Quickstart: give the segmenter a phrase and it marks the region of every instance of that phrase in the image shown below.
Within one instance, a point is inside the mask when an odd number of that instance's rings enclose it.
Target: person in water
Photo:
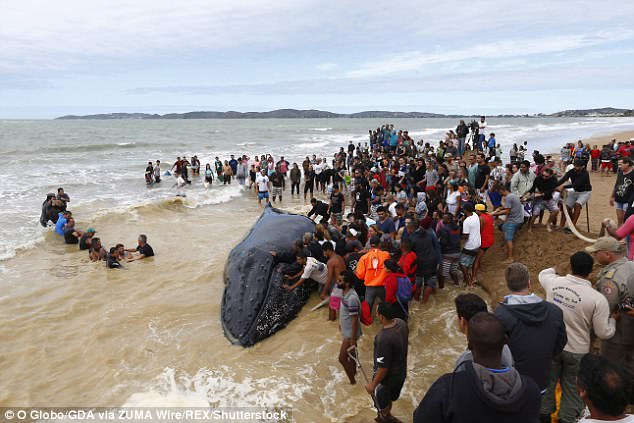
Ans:
[[[75,229],[75,222],[74,218],[70,217],[68,221],[64,227],[64,238],[66,244],[79,244],[79,238],[82,237],[83,233],[82,231]]]
[[[210,163],[208,163],[206,164],[205,175],[205,182],[211,185],[213,182],[214,177],[213,176],[213,171]]]
[[[57,195],[56,199],[62,203],[60,205],[62,210],[66,210],[67,206],[67,202],[68,204],[70,202],[70,198],[68,194],[66,193],[62,187],[59,187],[57,191]]]
[[[119,269],[123,268],[119,260],[121,259],[118,249],[115,247],[111,247],[109,253],[107,257],[106,264],[107,268]]]
[[[95,232],[95,228],[88,228],[85,233],[81,236],[79,243],[79,249],[82,250],[89,250],[91,246],[92,240],[94,236]]]
[[[89,257],[91,261],[98,261],[105,260],[107,256],[107,253],[105,249],[102,245],[99,237],[93,237],[91,241],[89,252]]]
[[[161,173],[160,160],[156,160],[156,165],[155,165],[153,170],[154,172],[154,179],[155,183],[160,183],[161,181]]]
[[[141,234],[138,238],[138,245],[135,249],[131,249],[125,250],[131,252],[138,252],[139,254],[135,256],[128,258],[128,262],[144,259],[145,258],[154,256],[154,252],[151,246],[147,242],[147,235]]]
[[[146,185],[151,185],[154,181],[153,177],[154,173],[153,164],[150,160],[145,170],[145,179]]]

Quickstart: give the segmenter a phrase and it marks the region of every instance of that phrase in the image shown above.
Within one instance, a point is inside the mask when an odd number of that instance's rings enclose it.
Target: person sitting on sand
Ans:
[[[142,234],[138,238],[138,245],[135,249],[131,249],[125,250],[131,252],[138,252],[139,254],[130,258],[128,258],[128,262],[144,259],[145,258],[154,256],[154,252],[151,246],[147,243],[147,239],[146,235]]]

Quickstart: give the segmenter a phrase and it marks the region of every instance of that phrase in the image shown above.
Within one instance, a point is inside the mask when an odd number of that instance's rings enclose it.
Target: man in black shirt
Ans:
[[[70,217],[68,221],[64,227],[64,238],[66,244],[79,244],[79,238],[83,236],[83,232],[75,229],[75,222],[74,218]]]
[[[540,395],[539,388],[533,380],[520,374],[517,370],[502,363],[502,350],[506,342],[504,328],[499,318],[486,312],[481,312],[470,318],[467,336],[473,360],[465,362],[464,370],[446,374],[440,377],[430,388],[414,413],[414,423],[430,422],[481,423],[497,422],[502,423],[530,423],[539,421]]]
[[[370,207],[369,203],[370,199],[370,195],[368,191],[365,186],[361,184],[357,184],[354,191],[353,196],[353,207],[355,213],[368,214]]]
[[[585,164],[582,159],[575,159],[573,168],[564,175],[558,182],[559,188],[564,189],[573,188],[568,192],[565,204],[571,217],[573,223],[575,226],[581,213],[582,207],[589,201],[592,191],[589,174],[586,169]],[[565,184],[570,180],[571,184]]]
[[[334,215],[336,219],[338,225],[342,225],[343,221],[343,212],[345,208],[345,198],[343,194],[339,191],[339,187],[335,184],[332,189],[332,193],[330,197],[330,213]]]
[[[321,222],[327,223],[330,217],[329,209],[329,205],[325,203],[314,198],[312,198],[311,201],[312,209],[308,212],[307,217],[310,218],[314,215],[316,216],[314,217],[321,216]]]
[[[619,160],[619,168],[616,181],[614,187],[610,200],[610,205],[616,207],[617,222],[619,227],[623,224],[625,211],[627,210],[634,188],[634,163],[630,157],[624,157]]]
[[[558,206],[558,200],[553,197],[558,182],[555,177],[552,168],[544,168],[534,181],[532,186],[527,192],[521,200],[526,200],[527,195],[534,194],[532,206],[532,215],[528,223],[528,231],[531,231],[535,220],[544,210],[548,210],[550,214],[547,224],[548,233],[552,231],[552,226],[556,225],[556,221],[559,209]]]
[[[378,307],[378,314],[382,328],[376,336],[374,342],[374,374],[370,382],[365,389],[374,396],[375,404],[379,414],[378,421],[394,421],[391,411],[392,403],[398,399],[406,377],[407,369],[408,335],[407,324],[401,319],[397,318],[392,304],[381,302]]]
[[[487,162],[484,154],[481,153],[477,155],[477,170],[475,180],[475,188],[477,192],[480,197],[486,204],[487,194],[487,190],[489,177],[491,170]]]
[[[147,257],[151,257],[155,255],[152,248],[147,242],[147,238],[145,234],[140,234],[138,240],[138,245],[136,249],[132,249],[126,250],[132,252],[138,252],[139,254],[133,257],[128,259],[129,262],[143,259]]]

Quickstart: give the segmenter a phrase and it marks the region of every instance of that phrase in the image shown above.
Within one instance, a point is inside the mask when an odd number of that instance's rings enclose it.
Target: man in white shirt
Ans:
[[[297,263],[303,267],[300,279],[292,285],[284,284],[282,287],[290,291],[295,289],[309,279],[317,283],[319,286],[318,292],[321,293],[328,281],[328,268],[326,264],[319,261],[312,257],[307,257],[304,252],[299,252],[297,255]],[[286,276],[288,278],[292,280],[293,276]]]
[[[463,273],[465,282],[468,287],[473,286],[472,273],[468,270],[473,266],[481,244],[481,234],[480,219],[475,213],[475,208],[473,204],[468,203],[463,207],[466,217],[463,222],[463,237],[467,236],[459,260],[460,266]]]
[[[623,414],[631,397],[633,389],[631,377],[625,370],[601,356],[592,355],[588,354],[581,359],[577,381],[577,388],[584,402],[590,411],[590,415],[579,422],[595,423],[608,421],[614,423],[634,423],[634,415]]]
[[[486,117],[482,115],[479,124],[478,123],[479,128],[479,133],[478,131],[479,137],[478,148],[480,151],[484,151],[485,147],[486,133],[486,128],[487,126]]]
[[[580,361],[590,350],[592,331],[601,339],[609,339],[615,334],[616,322],[610,315],[609,305],[606,298],[592,287],[592,283],[586,279],[592,271],[594,262],[592,256],[585,252],[577,252],[571,256],[570,261],[572,273],[565,276],[558,276],[553,268],[543,270],[539,275],[539,281],[546,293],[547,300],[562,308],[568,341],[561,354],[554,357],[551,370],[551,380],[542,401],[541,415],[549,415],[555,411],[555,390],[558,379],[562,389],[561,404],[558,416],[560,423],[572,423],[577,421],[585,406],[576,389],[576,380]]]
[[[262,169],[260,175],[256,179],[256,183],[258,190],[258,205],[261,205],[261,200],[266,199],[267,204],[270,203],[269,198],[269,179],[266,173],[266,169]]]

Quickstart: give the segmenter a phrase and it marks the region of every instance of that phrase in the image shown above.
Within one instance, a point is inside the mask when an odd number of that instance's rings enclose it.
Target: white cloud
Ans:
[[[338,65],[335,63],[321,63],[323,64],[318,64],[315,68],[319,71],[328,72],[332,71],[338,68]]]
[[[423,70],[432,65],[443,63],[454,63],[463,62],[474,59],[483,60],[497,60],[563,52],[626,40],[634,38],[634,30],[615,29],[614,31],[578,35],[561,35],[528,39],[503,40],[492,43],[480,43],[467,48],[448,51],[425,53],[418,51],[405,52],[382,58],[362,65],[356,69],[346,72],[347,77],[357,78],[376,77]]]

